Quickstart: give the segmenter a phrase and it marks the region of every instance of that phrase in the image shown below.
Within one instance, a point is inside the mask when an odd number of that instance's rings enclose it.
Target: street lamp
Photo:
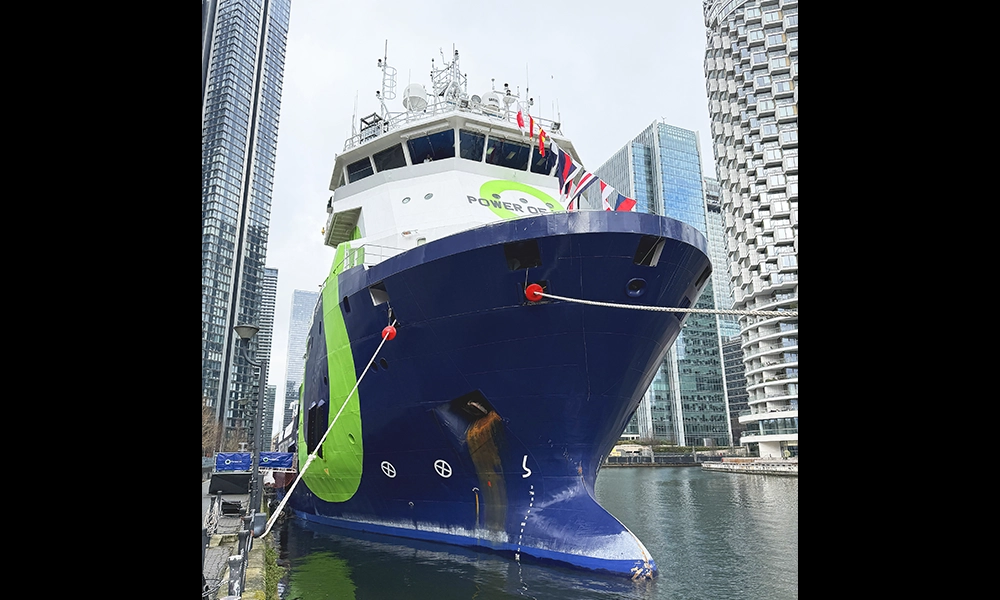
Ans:
[[[251,477],[251,487],[250,491],[251,509],[255,514],[260,508],[260,479],[259,475],[260,455],[263,438],[263,419],[264,401],[266,384],[265,380],[267,367],[267,360],[255,361],[249,358],[246,349],[246,344],[243,344],[241,349],[245,360],[250,364],[260,368],[259,389],[257,406],[253,413],[255,419],[252,423],[254,427],[254,438]],[[249,342],[259,330],[255,325],[242,324],[234,327],[235,331],[244,342]]]

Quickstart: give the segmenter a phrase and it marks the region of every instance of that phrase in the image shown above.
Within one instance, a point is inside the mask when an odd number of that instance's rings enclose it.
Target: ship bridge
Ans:
[[[395,70],[385,61],[378,61],[383,71],[382,112],[360,118],[360,131],[345,142],[345,151],[336,157],[329,187],[334,193],[328,201],[324,243],[334,247],[349,241],[352,249],[365,248],[363,264],[368,265],[453,233],[499,220],[565,210],[565,199],[560,198],[555,171],[557,153],[543,147],[540,133],[579,163],[575,147],[562,133],[560,122],[530,116],[532,98],[525,101],[506,84],[481,96],[467,93],[465,76],[458,70],[458,51],[454,52],[453,60],[432,71],[432,94],[419,84],[409,84],[402,94],[403,112],[389,112],[385,102],[395,98]]]

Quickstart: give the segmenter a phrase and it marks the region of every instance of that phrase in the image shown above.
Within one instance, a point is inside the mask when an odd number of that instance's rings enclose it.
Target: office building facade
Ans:
[[[703,4],[707,36],[705,60],[706,86],[730,269],[735,310],[797,311],[797,157],[798,153],[797,118],[797,0],[706,0]],[[746,316],[739,319],[748,408],[738,421],[747,428],[741,441],[761,456],[796,456],[798,451],[798,364],[797,317],[766,317]]]
[[[682,445],[702,445],[706,443],[722,446],[731,445],[727,408],[725,400],[718,324],[715,315],[691,313],[687,315],[678,338],[669,351],[626,432],[636,432],[639,437]],[[597,176],[623,194],[637,200],[637,211],[663,215],[685,222],[709,237],[698,136],[694,132],[655,121],[594,172]],[[694,308],[715,309],[714,288],[710,279]],[[588,195],[587,206],[599,208],[599,192]]]
[[[223,433],[220,449],[233,429],[245,423],[239,407],[256,394],[256,371],[243,357],[244,350],[261,358],[261,345],[269,342],[259,335],[247,344],[239,340],[232,327],[245,322],[263,328],[265,293],[265,265],[285,49],[290,11],[290,0],[207,0],[203,2],[202,42],[203,126],[202,166],[203,170],[202,374],[204,402],[215,408]]]
[[[293,408],[299,400],[299,386],[302,380],[305,365],[304,358],[309,329],[311,325],[313,313],[320,296],[319,292],[314,292],[294,289],[288,335],[288,339],[283,418],[281,426],[282,430],[290,424],[294,415]]]

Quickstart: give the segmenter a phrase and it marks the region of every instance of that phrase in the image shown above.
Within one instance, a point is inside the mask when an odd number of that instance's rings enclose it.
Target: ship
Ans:
[[[470,93],[457,50],[431,67],[430,87],[411,82],[401,93],[402,111],[388,110],[397,97],[395,73],[386,56],[376,62],[382,73],[381,110],[360,119],[334,162],[323,240],[334,249],[332,265],[314,312],[289,448],[304,467],[299,485],[278,485],[295,518],[346,529],[443,543],[505,554],[513,558],[637,578],[655,578],[659,569],[640,539],[595,500],[594,485],[601,466],[623,431],[683,324],[686,314],[620,307],[692,307],[711,274],[707,242],[697,230],[681,221],[643,212],[580,208],[564,191],[572,186],[556,173],[563,159],[582,164],[560,121],[531,116],[532,99],[506,83],[481,95]]]

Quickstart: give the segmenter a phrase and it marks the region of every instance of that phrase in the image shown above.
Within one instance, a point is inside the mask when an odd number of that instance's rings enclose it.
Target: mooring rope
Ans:
[[[537,284],[530,284],[525,290],[525,295],[528,300],[536,302],[543,297],[595,306],[651,311],[731,315],[779,317],[798,317],[797,311],[761,311],[739,310],[711,309],[683,308],[621,304],[586,300],[555,295],[542,292],[541,286]]]
[[[348,395],[327,429],[306,461],[292,485],[268,521],[266,526],[260,537],[266,536],[276,521],[282,510],[312,461],[316,458],[317,454],[326,438],[339,418],[349,400],[359,387],[361,381],[370,369],[385,342],[392,339],[395,335],[394,325],[398,322],[394,319],[392,324],[384,329],[382,333],[382,340],[354,387]]]

